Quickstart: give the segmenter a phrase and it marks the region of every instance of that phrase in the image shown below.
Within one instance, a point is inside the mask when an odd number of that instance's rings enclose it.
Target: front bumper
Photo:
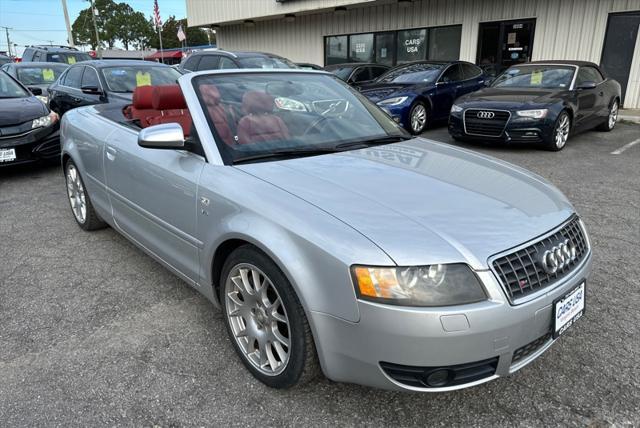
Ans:
[[[5,162],[0,162],[0,168],[15,165],[25,164],[39,161],[58,158],[60,154],[59,122],[51,126],[35,130],[16,136],[0,136],[0,149],[15,149],[16,153],[16,160]]]
[[[459,140],[466,141],[492,142],[513,143],[542,143],[552,138],[555,123],[547,118],[543,119],[517,118],[513,111],[503,131],[499,136],[486,136],[466,133],[464,126],[462,112],[459,113],[451,113],[449,118],[448,129],[451,136]]]
[[[360,321],[353,323],[322,313],[312,312],[311,317],[320,361],[326,376],[335,381],[356,383],[386,389],[434,392],[461,389],[511,374],[531,362],[549,348],[554,341],[549,334],[551,329],[553,301],[586,280],[591,268],[591,252],[577,269],[534,300],[515,306],[511,305],[492,271],[477,272],[489,294],[489,300],[476,304],[442,308],[417,308],[399,307],[359,301]],[[411,382],[396,378],[382,368],[381,364],[412,368],[437,368],[453,366],[464,369],[476,365],[484,374],[481,378],[470,376],[470,381],[443,387],[417,386]]]

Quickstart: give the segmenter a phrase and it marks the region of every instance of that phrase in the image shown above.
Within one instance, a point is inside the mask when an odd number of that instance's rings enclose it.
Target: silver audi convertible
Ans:
[[[452,146],[409,136],[385,113],[332,75],[322,72],[295,70],[220,70],[183,75],[175,85],[149,85],[136,88],[131,105],[106,104],[75,109],[65,114],[61,122],[62,158],[71,210],[81,229],[92,230],[110,225],[221,308],[232,345],[246,367],[256,378],[271,387],[286,388],[310,380],[321,372],[332,380],[400,390],[447,391],[472,386],[515,372],[541,355],[582,316],[585,309],[586,283],[591,264],[591,247],[583,222],[563,194],[541,177],[507,163]]]

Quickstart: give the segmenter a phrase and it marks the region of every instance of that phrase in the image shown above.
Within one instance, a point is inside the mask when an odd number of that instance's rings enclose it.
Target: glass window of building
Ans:
[[[406,30],[398,31],[397,35],[397,64],[400,64],[413,61],[423,60],[426,58],[427,38],[427,33],[426,29],[418,29],[414,30]]]
[[[437,27],[429,29],[428,42],[428,54],[427,58],[430,60],[447,61],[458,60],[459,58],[461,39],[461,26],[449,26],[445,27]]]
[[[350,45],[350,61],[355,62],[373,62],[374,56],[374,51],[373,46],[374,36],[371,32],[370,34],[359,34],[350,36],[349,47]]]
[[[388,32],[386,33],[379,33],[375,35],[375,46],[376,44],[375,61],[376,63],[391,66],[395,64],[395,32]]]
[[[326,65],[343,63],[347,62],[348,57],[347,42],[348,41],[347,36],[332,36],[326,38]]]

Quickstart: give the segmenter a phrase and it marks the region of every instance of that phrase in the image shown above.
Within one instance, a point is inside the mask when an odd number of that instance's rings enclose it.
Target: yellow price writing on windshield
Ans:
[[[542,83],[543,76],[543,72],[540,70],[536,70],[532,72],[530,81],[531,85],[541,85]]]
[[[42,69],[42,74],[43,80],[48,82],[50,81],[54,81],[55,79],[55,75],[53,70],[45,68],[46,69]]]
[[[70,64],[75,64],[76,62],[76,58],[73,56],[68,56],[67,58],[67,62]]]
[[[138,71],[136,74],[136,86],[147,86],[151,85],[151,77],[149,72],[144,72]]]

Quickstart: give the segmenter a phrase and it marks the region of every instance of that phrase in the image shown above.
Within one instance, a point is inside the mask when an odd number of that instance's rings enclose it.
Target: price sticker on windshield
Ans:
[[[73,56],[68,56],[67,59],[68,64],[75,64],[76,62],[76,58]]]
[[[42,69],[42,74],[43,80],[48,82],[56,80],[55,79],[55,75],[53,70],[52,69],[44,68],[46,69]]]
[[[534,70],[531,75],[531,79],[530,81],[531,85],[542,85],[543,73],[541,70]]]
[[[149,72],[144,72],[138,71],[136,74],[136,86],[150,86],[151,84],[151,77]]]

